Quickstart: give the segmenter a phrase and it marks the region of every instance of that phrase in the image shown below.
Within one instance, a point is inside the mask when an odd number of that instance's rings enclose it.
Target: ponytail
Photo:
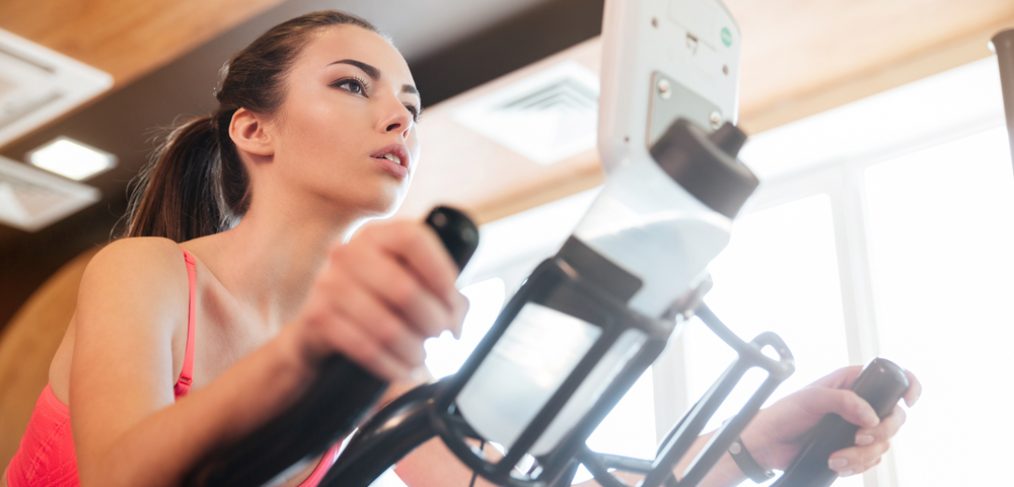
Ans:
[[[234,110],[220,110],[215,115],[193,118],[173,129],[157,149],[149,163],[132,183],[131,193],[126,219],[125,237],[150,236],[164,237],[179,242],[227,230],[249,207],[248,178],[228,133],[228,128]]]

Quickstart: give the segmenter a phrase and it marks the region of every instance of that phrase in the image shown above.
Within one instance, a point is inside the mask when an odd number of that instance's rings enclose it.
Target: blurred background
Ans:
[[[727,0],[742,33],[740,124],[753,137],[741,157],[763,181],[737,225],[731,246],[712,267],[716,285],[707,301],[744,338],[769,329],[784,337],[796,356],[799,370],[779,394],[801,387],[836,367],[884,355],[919,374],[927,391],[884,464],[870,473],[835,484],[872,487],[1003,484],[1006,438],[1014,436],[1014,424],[1004,416],[1011,394],[1004,387],[1014,303],[1014,179],[1006,136],[996,61],[986,44],[997,31],[1014,26],[1014,3],[1009,0]],[[421,122],[423,164],[400,215],[415,218],[437,202],[462,206],[483,222],[483,245],[462,281],[473,303],[462,342],[431,342],[430,365],[440,374],[453,372],[533,265],[559,247],[603,182],[594,146],[602,0],[235,1],[5,0],[0,3],[0,465],[13,453],[73,306],[80,272],[94,250],[106,242],[125,207],[127,186],[154,146],[155,136],[178,120],[213,110],[218,69],[234,53],[272,25],[314,9],[340,8],[367,18],[392,38],[409,62],[427,108]],[[692,322],[595,435],[593,447],[630,455],[651,456],[656,441],[717,376],[730,357]],[[53,160],[80,171],[92,163],[94,171],[53,175]],[[82,145],[91,152],[62,152]]]

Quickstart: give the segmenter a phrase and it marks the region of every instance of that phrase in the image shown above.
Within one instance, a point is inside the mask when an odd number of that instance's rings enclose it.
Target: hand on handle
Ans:
[[[889,446],[889,441],[905,422],[905,411],[895,404],[902,396],[910,407],[914,405],[921,391],[921,386],[915,376],[882,359],[877,359],[864,369],[858,366],[842,368],[762,410],[742,435],[744,444],[764,467],[787,471],[774,485],[788,487],[800,485],[812,486],[829,485],[837,476],[859,473],[875,466]],[[861,396],[869,392],[869,378],[875,378],[874,385],[879,386],[894,383],[897,394],[892,399],[878,387],[873,387],[875,407]],[[858,380],[862,371],[878,371],[862,381]],[[806,476],[806,483],[793,483]]]
[[[210,454],[186,476],[185,485],[243,486],[264,484],[298,460],[319,455],[353,428],[384,392],[388,381],[402,379],[423,362],[423,341],[448,329],[458,330],[467,305],[453,285],[457,274],[477,247],[478,232],[473,223],[459,211],[441,207],[433,210],[426,222],[430,229],[417,223],[397,222],[378,225],[363,230],[348,244],[336,246],[330,253],[299,316],[288,329],[308,363],[318,371],[314,380],[293,404],[258,429]]]
[[[381,379],[391,381],[406,379],[424,361],[423,342],[449,329],[456,335],[468,303],[454,286],[459,268],[443,241],[448,241],[459,250],[464,237],[450,232],[474,232],[474,227],[455,227],[447,222],[461,220],[451,217],[448,209],[437,209],[428,218],[448,225],[438,229],[433,221],[426,225],[408,221],[386,222],[365,227],[351,240],[332,249],[314,284],[305,306],[293,324],[293,329],[311,365],[338,352]]]

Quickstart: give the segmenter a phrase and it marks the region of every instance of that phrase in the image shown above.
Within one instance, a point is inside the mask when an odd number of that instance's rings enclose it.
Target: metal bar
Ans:
[[[627,487],[624,483],[620,482],[609,470],[607,465],[603,461],[600,454],[592,452],[585,447],[581,460],[590,473],[591,472],[598,483],[604,487]]]
[[[616,330],[607,330],[603,333],[542,408],[509,448],[507,455],[499,462],[497,470],[504,473],[508,473],[521,458],[549,428],[551,424],[602,358],[618,340],[620,332]]]
[[[555,477],[561,466],[571,461],[584,446],[586,440],[605,417],[615,406],[623,396],[657,357],[665,346],[665,340],[658,338],[649,337],[635,357],[630,360],[610,383],[586,414],[568,435],[567,439],[551,454],[545,459],[540,458],[551,478]]]
[[[765,370],[769,376],[734,418],[725,424],[693,462],[683,479],[674,485],[696,485],[713,466],[734,438],[738,435],[777,386],[794,371],[792,354],[782,340],[774,333],[762,333],[749,343],[743,341],[730,330],[706,305],[702,304],[695,312],[707,326],[729,346],[736,350],[739,357],[678,424],[664,442],[654,464],[654,471],[647,476],[642,484],[647,487],[662,485],[685,454],[687,449],[700,433],[701,429],[749,369],[756,367]],[[762,351],[765,347],[772,347],[778,355],[777,360],[765,355]]]
[[[1014,29],[1007,29],[996,34],[991,40],[991,46],[996,53],[998,59],[1008,134],[1012,158],[1014,164]]]
[[[781,383],[783,379],[769,373],[766,379],[737,414],[714,435],[687,471],[680,483],[688,485],[697,485],[726,452],[734,440],[739,437],[742,432],[757,413],[763,404]]]
[[[647,475],[643,482],[645,486],[660,486],[672,473],[671,468],[678,464],[698,437],[708,421],[739,381],[748,368],[743,366],[740,360],[732,364],[722,375],[718,381],[709,389],[698,403],[687,414],[689,418],[673,436],[669,443],[663,446],[663,454],[655,460],[652,472]]]
[[[430,422],[429,408],[433,407],[433,398],[437,389],[445,384],[438,382],[417,387],[397,399],[379,412],[359,429],[359,434],[354,435],[338,459],[319,484],[325,487],[338,487],[352,485],[370,485],[391,466],[417,447],[438,434]]]

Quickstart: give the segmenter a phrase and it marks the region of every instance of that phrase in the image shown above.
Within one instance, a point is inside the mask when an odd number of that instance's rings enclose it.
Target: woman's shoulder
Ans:
[[[142,272],[147,269],[153,270],[170,262],[180,262],[183,254],[180,245],[174,241],[163,237],[129,237],[115,240],[105,245],[89,262],[88,267],[117,267],[129,265],[130,269]]]
[[[89,262],[82,277],[79,299],[114,296],[119,297],[129,296],[135,302],[169,301],[168,305],[177,306],[176,302],[187,297],[187,277],[182,248],[173,240],[157,237],[130,237],[116,240],[104,246]]]

